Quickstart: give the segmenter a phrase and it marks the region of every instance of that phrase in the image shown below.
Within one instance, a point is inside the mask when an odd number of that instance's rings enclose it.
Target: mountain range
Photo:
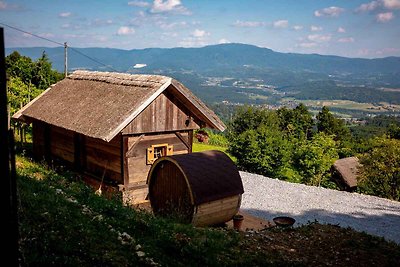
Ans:
[[[199,48],[170,48],[166,49],[156,48],[125,50],[110,48],[68,48],[68,66],[70,70],[81,68],[96,70],[116,70],[121,72],[153,72],[159,70],[188,70],[203,74],[207,74],[235,69],[245,69],[252,68],[257,69],[293,71],[303,71],[328,74],[343,73],[357,74],[378,73],[400,73],[400,57],[390,57],[373,59],[353,58],[313,54],[283,53],[251,45],[231,43],[227,44],[212,45]],[[62,72],[64,67],[64,47],[51,48],[47,47],[31,47],[27,48],[6,48],[6,55],[15,50],[34,59],[40,57],[43,52],[47,54],[56,69]],[[88,58],[89,57],[105,65],[102,65]]]

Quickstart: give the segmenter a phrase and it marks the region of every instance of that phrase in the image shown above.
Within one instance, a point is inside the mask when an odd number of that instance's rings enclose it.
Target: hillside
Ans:
[[[125,50],[109,48],[75,48],[69,52],[69,65],[70,69],[81,68],[95,69],[104,68],[77,53],[76,51],[84,53],[121,72],[134,71],[133,67],[137,64],[146,64],[145,70],[164,70],[168,69],[177,70],[185,69],[201,73],[211,73],[216,70],[225,71],[230,69],[251,67],[277,70],[306,71],[320,73],[393,73],[400,72],[400,58],[393,57],[373,59],[350,58],[312,54],[280,53],[267,48],[263,48],[251,45],[241,44],[223,44],[219,45],[212,45],[199,48],[172,48],[168,49],[154,48],[136,50]],[[32,47],[34,48],[6,48],[6,55],[15,50],[34,59],[39,57],[43,51],[47,53],[55,68],[61,71],[63,70],[64,48]]]
[[[69,48],[68,61],[69,70],[82,69],[136,73],[151,73],[171,76],[181,81],[199,97],[208,104],[240,105],[244,104],[269,105],[274,107],[294,105],[300,101],[310,101],[306,104],[313,110],[321,109],[321,104],[314,101],[323,100],[332,101],[327,103],[339,112],[353,116],[363,116],[371,114],[400,113],[400,57],[368,59],[310,54],[280,53],[269,49],[243,44],[222,44],[195,48],[172,48],[168,49],[152,48],[137,50],[126,50],[107,48]],[[62,72],[64,67],[64,48],[31,47],[33,48],[6,48],[7,55],[15,50],[36,60],[45,51],[56,69]],[[339,101],[351,101],[350,105],[345,106]]]
[[[150,213],[125,207],[120,204],[117,197],[110,199],[98,196],[80,181],[79,176],[71,172],[61,169],[56,172],[25,157],[17,157],[18,179],[20,240],[20,247],[23,265],[28,266],[203,266],[319,266],[323,265],[360,266],[397,266],[400,261],[400,246],[376,237],[331,225],[321,225],[316,222],[296,228],[270,228],[259,232],[249,231],[240,233],[222,228],[194,228],[189,225],[180,224],[171,219],[154,218]]]

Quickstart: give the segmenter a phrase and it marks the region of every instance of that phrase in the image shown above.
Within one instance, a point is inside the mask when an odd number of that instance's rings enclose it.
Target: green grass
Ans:
[[[19,156],[17,162],[18,210],[20,237],[20,248],[23,266],[307,266],[343,263],[348,256],[354,263],[363,260],[368,263],[395,263],[400,261],[400,246],[387,242],[382,239],[334,226],[321,226],[323,230],[322,234],[310,227],[318,227],[312,225],[286,231],[277,229],[267,230],[261,233],[242,234],[223,228],[196,228],[190,225],[181,224],[171,219],[159,218],[145,211],[133,209],[122,205],[119,194],[109,199],[96,195],[93,190],[82,182],[80,176],[63,168],[59,168],[57,172],[48,168],[45,164],[36,163],[25,157]],[[341,254],[326,253],[328,247]],[[353,252],[355,243],[357,254],[347,255],[346,252]],[[342,242],[348,236],[352,243],[339,242],[338,237]],[[335,259],[324,259],[325,255],[335,255]],[[344,233],[338,236],[339,230]]]
[[[236,158],[232,156],[228,153],[227,152],[227,147],[213,145],[201,143],[195,142],[193,143],[192,152],[200,152],[210,150],[216,150],[221,151],[227,154],[232,160],[232,161],[236,162]]]

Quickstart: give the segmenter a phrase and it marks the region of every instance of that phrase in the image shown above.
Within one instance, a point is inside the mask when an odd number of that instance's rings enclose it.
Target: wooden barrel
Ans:
[[[149,197],[152,209],[155,214],[160,215],[176,217],[184,222],[191,223],[196,226],[206,226],[224,223],[230,220],[238,212],[241,202],[241,197],[244,191],[240,175],[235,165],[232,161],[225,153],[218,151],[206,151],[195,153],[169,156],[160,158],[153,164],[148,175]]]

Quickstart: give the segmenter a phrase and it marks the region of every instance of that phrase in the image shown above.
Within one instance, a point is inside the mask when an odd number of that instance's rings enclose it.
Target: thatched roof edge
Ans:
[[[168,81],[163,84],[151,97],[147,98],[145,102],[140,105],[139,108],[134,111],[130,116],[125,119],[123,123],[122,123],[109,134],[109,135],[103,140],[108,142],[110,141],[129,124],[132,120],[136,118],[140,112],[141,112],[152,102],[171,84],[172,78],[169,78]]]

